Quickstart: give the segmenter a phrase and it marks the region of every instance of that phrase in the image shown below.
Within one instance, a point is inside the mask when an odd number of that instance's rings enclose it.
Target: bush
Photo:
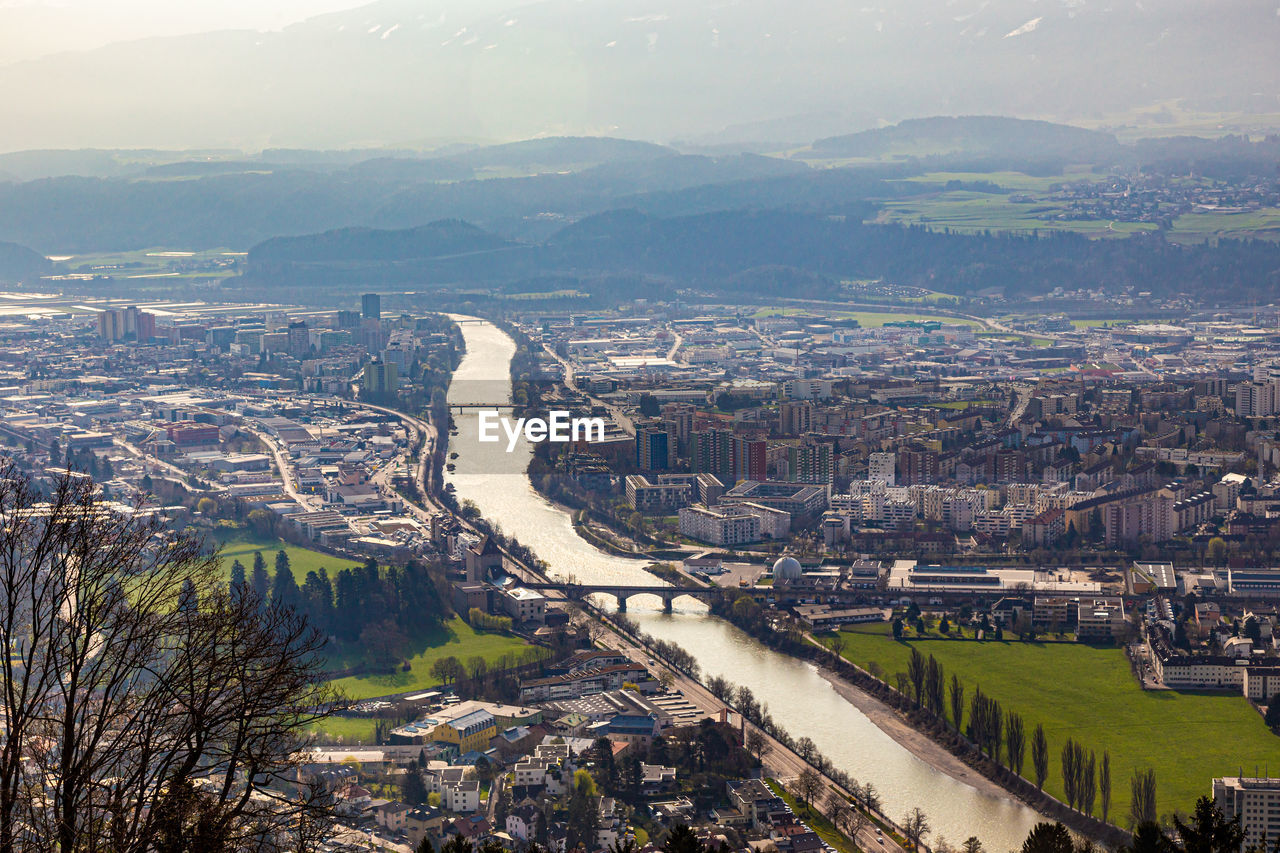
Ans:
[[[468,621],[471,626],[478,631],[493,632],[504,632],[510,630],[513,623],[511,617],[498,616],[487,613],[478,608],[472,607],[468,614]]]

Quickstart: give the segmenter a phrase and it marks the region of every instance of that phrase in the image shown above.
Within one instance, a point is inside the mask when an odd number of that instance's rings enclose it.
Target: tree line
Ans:
[[[229,588],[234,595],[249,591],[260,601],[295,609],[320,631],[343,644],[360,645],[370,666],[386,668],[404,657],[410,642],[437,631],[450,612],[441,591],[444,576],[440,567],[411,559],[402,567],[382,567],[371,557],[363,565],[339,570],[332,578],[325,567],[308,571],[301,586],[297,584],[286,550],[280,549],[275,556],[274,573],[269,575],[262,552],[255,552],[250,571],[237,559],[232,564]]]
[[[1043,790],[1050,771],[1048,740],[1042,724],[1036,724],[1028,739],[1026,722],[1019,713],[1002,707],[998,700],[985,693],[976,685],[965,708],[965,684],[954,673],[944,691],[945,674],[942,665],[932,654],[927,657],[912,646],[906,672],[895,674],[896,689],[916,710],[965,738],[994,763],[1034,783],[1038,792]],[[1109,752],[1103,750],[1101,757],[1069,737],[1061,748],[1060,770],[1066,806],[1092,818],[1096,809],[1103,823],[1110,822],[1113,787]],[[1130,827],[1155,818],[1155,777],[1153,769],[1136,770],[1131,780]],[[1032,776],[1026,777],[1023,771],[1029,746]]]

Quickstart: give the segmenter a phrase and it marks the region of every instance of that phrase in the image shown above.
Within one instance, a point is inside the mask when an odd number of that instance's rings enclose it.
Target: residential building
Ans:
[[[1280,778],[1221,777],[1212,780],[1212,794],[1214,802],[1228,820],[1239,818],[1244,835],[1243,848],[1260,847],[1272,844],[1280,835]]]

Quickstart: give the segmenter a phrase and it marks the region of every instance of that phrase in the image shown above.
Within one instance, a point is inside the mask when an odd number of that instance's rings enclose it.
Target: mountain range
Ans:
[[[727,126],[787,143],[832,135],[832,115],[847,132],[932,114],[998,113],[1073,119],[1095,118],[1176,100],[1200,110],[1278,110],[1280,22],[1273,0],[1159,0],[896,0],[892,3],[848,3],[841,0],[467,0],[379,0],[359,8],[312,18],[276,32],[220,31],[120,43],[0,66],[0,150],[80,147],[90,138],[103,147],[269,147],[434,146],[446,141],[507,140],[549,135],[608,135],[651,140],[717,138]]]

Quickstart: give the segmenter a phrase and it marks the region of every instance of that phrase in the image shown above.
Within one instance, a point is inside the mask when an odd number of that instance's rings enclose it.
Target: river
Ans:
[[[708,615],[704,605],[688,597],[676,600],[673,614],[663,614],[659,598],[641,595],[628,601],[628,615],[650,634],[680,643],[695,655],[704,673],[720,675],[747,687],[795,737],[809,736],[825,755],[860,781],[874,783],[888,814],[898,818],[917,805],[928,815],[933,829],[931,843],[944,836],[953,846],[975,834],[992,853],[1017,849],[1039,816],[1013,799],[989,796],[927,765],[884,733],[864,714],[839,696],[813,665],[776,653],[726,622]],[[525,474],[532,451],[523,441],[508,454],[505,437],[500,443],[479,443],[476,413],[454,414],[458,432],[449,442],[455,470],[444,478],[454,485],[458,499],[473,501],[485,517],[529,547],[550,565],[551,574],[562,578],[571,575],[584,582],[656,583],[653,576],[643,571],[643,562],[602,553],[577,535],[567,514],[536,493]],[[510,399],[509,364],[516,347],[510,337],[490,323],[461,323],[467,350],[450,386],[449,402],[502,402]]]

